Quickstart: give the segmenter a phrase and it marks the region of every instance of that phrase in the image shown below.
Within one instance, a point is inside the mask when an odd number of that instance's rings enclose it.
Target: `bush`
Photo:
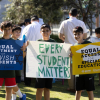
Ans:
[[[51,34],[50,37],[51,38],[55,40],[55,41],[59,43],[63,43],[64,42],[60,39],[59,38],[57,34]]]

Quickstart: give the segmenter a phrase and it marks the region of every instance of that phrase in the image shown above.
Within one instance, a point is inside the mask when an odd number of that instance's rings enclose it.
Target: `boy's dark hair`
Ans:
[[[21,32],[21,27],[16,25],[14,25],[12,29],[12,33],[13,32],[17,30],[20,30]]]
[[[78,26],[73,29],[73,33],[81,32],[83,35],[83,31],[82,27]]]
[[[25,19],[25,21],[23,22],[31,24],[31,19]]]
[[[70,19],[68,18],[67,16],[66,20]]]
[[[31,19],[25,19],[23,23],[19,24],[19,26],[22,26],[26,24],[27,23],[31,24]]]
[[[17,24],[20,26],[21,26],[25,25],[24,21],[23,23]]]
[[[25,22],[31,22],[31,19],[25,19],[24,23]]]
[[[8,21],[4,21],[6,22],[2,22],[1,25],[1,29],[4,30],[4,28],[11,27],[12,29],[12,23]]]
[[[69,12],[71,15],[75,17],[77,14],[78,13],[76,8],[71,8]]]
[[[37,15],[33,15],[35,16],[32,16],[31,21],[39,20],[38,16]]]
[[[95,33],[98,34],[100,34],[100,27],[99,27],[95,29]]]
[[[41,29],[48,28],[50,30],[51,30],[50,26],[47,24],[42,24]]]

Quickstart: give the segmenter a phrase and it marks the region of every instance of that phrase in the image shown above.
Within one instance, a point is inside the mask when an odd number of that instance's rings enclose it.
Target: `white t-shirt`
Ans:
[[[23,40],[23,31],[25,27],[24,25],[22,26],[21,27],[21,33],[19,39],[22,40]]]
[[[25,33],[26,41],[28,40],[31,41],[35,41],[42,38],[42,36],[40,32],[41,25],[36,21],[33,21],[35,22],[31,22],[33,23],[29,25],[24,28],[23,33],[24,35]]]
[[[100,42],[100,38],[96,37],[90,37],[90,41],[93,43],[96,42]]]
[[[75,17],[72,17],[72,15],[69,19],[62,22],[58,31],[60,33],[65,35],[65,41],[63,42],[68,43],[75,44],[77,42],[74,37],[73,33],[73,29],[77,26],[79,26],[83,28],[83,33],[87,33],[87,29],[83,21],[79,20]]]
[[[39,23],[40,25],[44,24],[43,19],[41,18],[39,18]]]

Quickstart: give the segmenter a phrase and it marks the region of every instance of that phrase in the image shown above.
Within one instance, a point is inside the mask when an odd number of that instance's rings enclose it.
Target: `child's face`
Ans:
[[[18,39],[20,36],[21,31],[20,30],[16,30],[12,32],[12,36],[14,39]]]
[[[51,35],[51,30],[48,28],[43,28],[42,30],[41,28],[41,33],[44,39],[49,39],[50,33]]]
[[[83,36],[82,32],[74,32],[74,38],[78,41],[82,41],[83,40]]]
[[[100,38],[100,34],[95,33],[96,37],[99,38]]]
[[[4,28],[2,31],[4,36],[10,36],[12,32],[12,28],[10,27],[6,27],[8,28]]]

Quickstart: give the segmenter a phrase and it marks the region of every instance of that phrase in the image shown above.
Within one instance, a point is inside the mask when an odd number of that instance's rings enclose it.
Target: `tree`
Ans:
[[[61,8],[63,5],[63,0],[8,0],[12,2],[11,4],[6,5],[6,12],[3,14],[7,15],[4,17],[4,20],[13,20],[11,21],[15,24],[19,24],[18,23],[23,21],[24,19],[29,18],[34,14],[38,15],[39,17],[43,18],[45,23],[59,23],[60,19],[61,20],[63,13],[61,9]]]
[[[99,4],[99,0],[63,0],[65,1],[64,5],[65,4],[64,6],[67,6],[67,10],[68,10],[72,7],[73,7],[77,8],[79,12],[79,16],[77,17],[81,18],[82,18],[82,19],[88,26],[90,30],[90,34],[92,34],[92,24],[94,24],[93,19],[93,18],[98,16],[99,15],[97,11],[98,7],[98,6],[95,5],[98,4]]]

